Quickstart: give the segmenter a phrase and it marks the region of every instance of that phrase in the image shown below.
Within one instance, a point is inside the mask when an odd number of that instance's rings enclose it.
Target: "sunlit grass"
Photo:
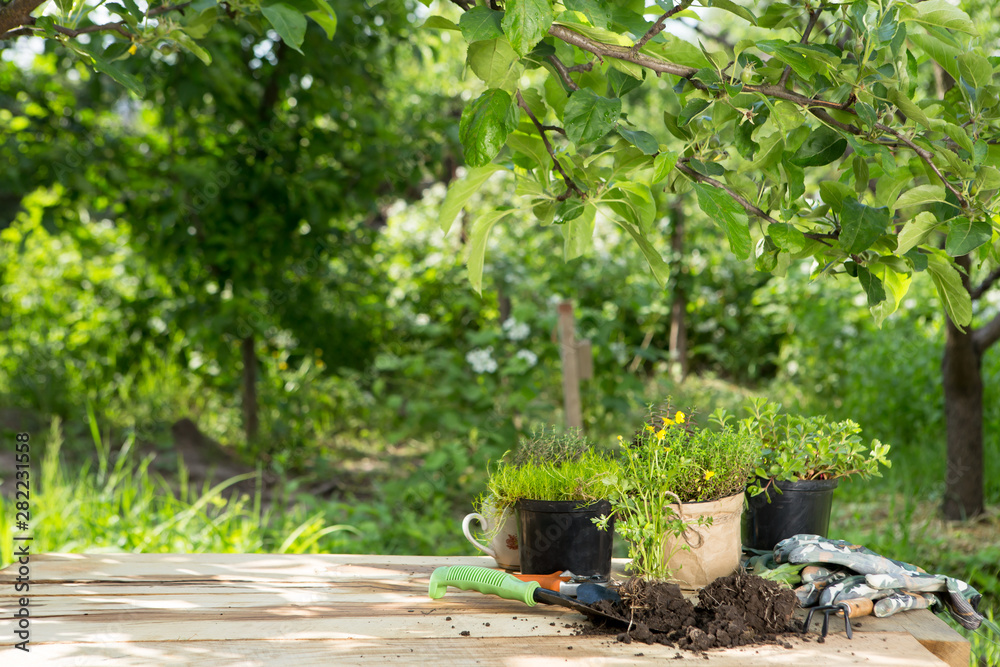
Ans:
[[[41,462],[33,461],[30,498],[33,551],[160,553],[170,552],[287,553],[316,553],[328,551],[335,533],[356,532],[352,526],[327,523],[324,515],[297,505],[284,509],[261,506],[260,472],[236,476],[212,486],[194,487],[188,483],[186,469],[181,465],[176,490],[160,476],[150,472],[151,455],[137,461],[132,449],[135,440],[130,437],[112,461],[110,450],[100,440],[95,420],[90,416],[97,448],[96,467],[88,462],[73,471],[59,460],[64,437],[58,420],[54,420],[43,447],[36,441],[32,452],[45,451]],[[0,565],[11,563],[16,506],[9,498],[0,497]],[[258,480],[255,494],[223,494],[230,486],[248,479]]]

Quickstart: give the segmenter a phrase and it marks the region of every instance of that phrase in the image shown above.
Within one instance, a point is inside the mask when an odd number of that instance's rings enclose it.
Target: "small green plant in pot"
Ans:
[[[597,526],[592,519],[610,513],[611,507],[608,497],[618,473],[618,462],[612,454],[595,450],[590,442],[578,431],[560,433],[553,430],[543,430],[523,439],[515,452],[508,452],[491,472],[487,490],[498,510],[512,508],[516,511],[521,572],[528,574],[547,574],[566,569],[582,576],[610,577],[614,525]]]
[[[746,408],[749,416],[739,422],[739,431],[760,439],[763,446],[755,468],[755,478],[747,488],[748,512],[744,542],[749,548],[770,550],[781,540],[796,534],[814,534],[826,536],[829,526],[833,492],[841,479],[854,476],[864,479],[881,475],[879,465],[892,466],[887,456],[891,447],[874,438],[868,446],[861,438],[861,426],[850,420],[829,422],[825,416],[808,417],[780,412],[781,405],[755,397]]]
[[[739,525],[743,507],[743,492],[752,473],[760,445],[756,439],[719,422],[715,414],[711,419],[716,429],[702,428],[691,422],[683,412],[668,410],[666,414],[651,417],[627,444],[622,438],[622,474],[612,500],[619,534],[628,539],[633,573],[642,578],[654,580],[674,580],[687,587],[699,587],[736,570],[741,554]]]

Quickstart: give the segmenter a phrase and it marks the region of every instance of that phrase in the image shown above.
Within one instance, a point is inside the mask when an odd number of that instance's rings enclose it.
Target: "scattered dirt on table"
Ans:
[[[618,641],[628,643],[635,641],[651,644],[658,643],[700,652],[713,648],[722,648],[764,643],[784,644],[778,636],[796,630],[791,624],[791,615],[797,604],[795,593],[777,583],[740,572],[718,579],[700,591],[697,607],[684,598],[678,585],[630,579],[617,589],[623,600],[619,602],[602,600],[591,606],[629,624],[626,630],[595,620],[592,629],[584,628],[583,634],[598,634],[616,632]]]

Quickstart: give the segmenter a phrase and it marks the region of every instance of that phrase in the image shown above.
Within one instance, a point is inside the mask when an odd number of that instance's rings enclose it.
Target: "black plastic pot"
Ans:
[[[829,529],[833,492],[839,483],[838,479],[774,483],[782,490],[781,494],[771,487],[766,494],[762,493],[755,496],[748,496],[748,510],[745,515],[743,543],[745,547],[761,550],[772,550],[777,543],[796,534],[813,534],[825,537]]]
[[[521,500],[516,504],[521,572],[525,574],[550,574],[554,572],[568,570],[577,575],[589,577],[597,575],[604,579],[610,578],[614,526],[612,517],[607,530],[601,530],[591,520],[611,512],[611,504],[603,499],[582,507],[580,501],[553,501]]]

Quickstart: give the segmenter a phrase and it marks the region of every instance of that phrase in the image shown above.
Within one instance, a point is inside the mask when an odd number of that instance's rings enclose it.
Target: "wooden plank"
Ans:
[[[952,667],[969,667],[971,654],[971,644],[959,633],[928,609],[901,612],[889,617],[881,618],[870,616],[858,618],[851,623],[856,632],[865,633],[902,632],[909,633],[930,651]],[[843,619],[831,619],[829,632],[844,635]],[[822,626],[822,617],[814,616],[810,630],[815,633]],[[799,621],[804,620],[806,614],[805,610],[798,609],[795,615]]]
[[[772,646],[757,646],[695,654],[660,645],[624,644],[598,637],[526,638],[513,642],[507,639],[464,637],[425,639],[380,639],[280,641],[258,639],[238,642],[211,641],[50,644],[33,646],[30,654],[17,651],[5,651],[4,667],[92,665],[96,664],[127,667],[138,665],[183,665],[191,667],[270,667],[275,664],[305,667],[340,667],[393,664],[500,665],[507,667],[534,667],[542,665],[619,666],[657,663],[703,665],[711,667],[770,667],[776,665],[820,665],[836,667],[851,665],[914,667],[939,667],[943,664],[906,633],[888,633],[877,636],[858,635],[853,641],[832,637],[825,645],[793,640],[793,650]]]
[[[381,556],[331,554],[327,555],[208,554],[42,554],[31,558],[32,581],[47,582],[64,581],[237,581],[327,582],[336,578],[410,579],[415,575],[427,576],[439,565],[476,565],[486,567],[496,566],[490,557],[460,557],[444,559],[437,557]],[[9,566],[0,572],[0,584],[16,579],[16,568]]]
[[[380,646],[395,639],[453,641],[454,634],[466,630],[485,641],[509,641],[520,647],[523,641],[561,642],[572,631],[567,625],[584,621],[582,616],[558,607],[541,606],[530,608],[514,601],[451,589],[442,600],[430,600],[426,595],[427,578],[436,566],[463,564],[489,566],[494,562],[488,557],[457,558],[347,555],[174,554],[52,554],[32,557],[33,648],[56,644],[83,647],[100,644],[219,642],[297,641],[372,642]],[[856,638],[887,638],[894,633],[910,633],[949,664],[967,666],[970,648],[966,640],[927,610],[903,613],[887,619],[863,618]],[[7,616],[18,596],[11,585],[0,585],[0,615]],[[619,575],[627,561],[616,558],[614,568]],[[10,580],[12,567],[0,575]],[[846,641],[843,637],[831,636],[830,642]],[[834,622],[832,632],[842,632]]]

